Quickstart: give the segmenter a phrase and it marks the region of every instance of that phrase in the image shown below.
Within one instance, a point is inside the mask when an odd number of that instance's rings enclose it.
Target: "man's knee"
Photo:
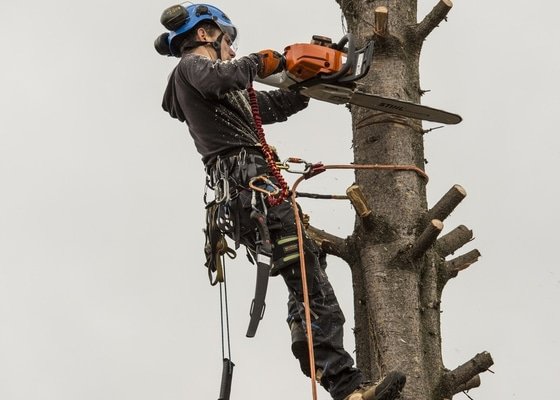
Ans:
[[[298,262],[300,258],[298,239],[297,235],[288,235],[284,236],[281,236],[276,239],[273,244],[272,265],[271,275],[278,275],[280,271]]]

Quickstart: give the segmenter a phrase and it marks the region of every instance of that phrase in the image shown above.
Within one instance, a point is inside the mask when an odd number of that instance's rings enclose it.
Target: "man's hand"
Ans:
[[[279,53],[273,50],[268,49],[258,52],[261,62],[261,67],[258,73],[259,78],[263,79],[269,76],[282,71],[284,69],[284,65],[285,61],[283,56]]]

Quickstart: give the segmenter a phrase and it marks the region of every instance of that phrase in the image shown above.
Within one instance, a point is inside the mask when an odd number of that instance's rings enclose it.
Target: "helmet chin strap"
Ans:
[[[217,56],[218,59],[222,60],[221,53],[221,44],[224,34],[223,32],[222,32],[215,41],[211,42],[210,43],[213,48],[216,52]]]
[[[191,44],[193,45],[189,45],[189,48],[195,48],[199,46],[206,46],[210,45],[213,48],[216,53],[218,59],[222,60],[221,55],[221,43],[224,35],[223,31],[215,41],[196,41]]]

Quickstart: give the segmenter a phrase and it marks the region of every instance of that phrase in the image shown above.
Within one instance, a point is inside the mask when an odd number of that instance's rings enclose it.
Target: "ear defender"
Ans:
[[[174,5],[164,10],[160,18],[160,21],[163,26],[170,31],[174,31],[181,27],[187,22],[189,18],[188,14],[186,10],[183,6],[179,5]]]
[[[187,10],[181,5],[175,5],[167,8],[163,11],[160,20],[161,24],[170,31],[175,31],[188,22],[189,18]],[[169,33],[167,32],[157,37],[154,43],[154,47],[159,54],[165,56],[173,56],[169,43]]]
[[[170,33],[166,32],[156,38],[154,45],[155,48],[158,53],[163,56],[172,56],[168,41],[169,34]]]

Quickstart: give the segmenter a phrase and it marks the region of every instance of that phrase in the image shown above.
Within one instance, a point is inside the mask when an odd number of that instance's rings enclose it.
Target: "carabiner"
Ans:
[[[309,163],[304,160],[300,158],[292,157],[291,157],[287,159],[282,163],[284,169],[288,172],[291,173],[304,175],[308,174],[313,164]],[[294,169],[294,167],[290,164],[303,164],[304,169]]]
[[[249,187],[254,191],[258,191],[259,192],[270,196],[274,196],[280,193],[280,188],[273,183],[269,178],[264,175],[259,175],[261,176],[256,176],[250,179],[249,183]],[[257,186],[258,182],[262,184],[262,186]]]
[[[215,202],[219,204],[225,201],[225,202],[229,202],[230,198],[230,193],[229,182],[227,178],[219,178],[216,183],[215,188]]]
[[[251,206],[253,210],[263,214],[267,216],[267,207],[265,199],[265,197],[261,191],[256,190],[252,190],[251,193]],[[261,207],[262,205],[262,210],[257,207],[257,192],[260,199]]]

